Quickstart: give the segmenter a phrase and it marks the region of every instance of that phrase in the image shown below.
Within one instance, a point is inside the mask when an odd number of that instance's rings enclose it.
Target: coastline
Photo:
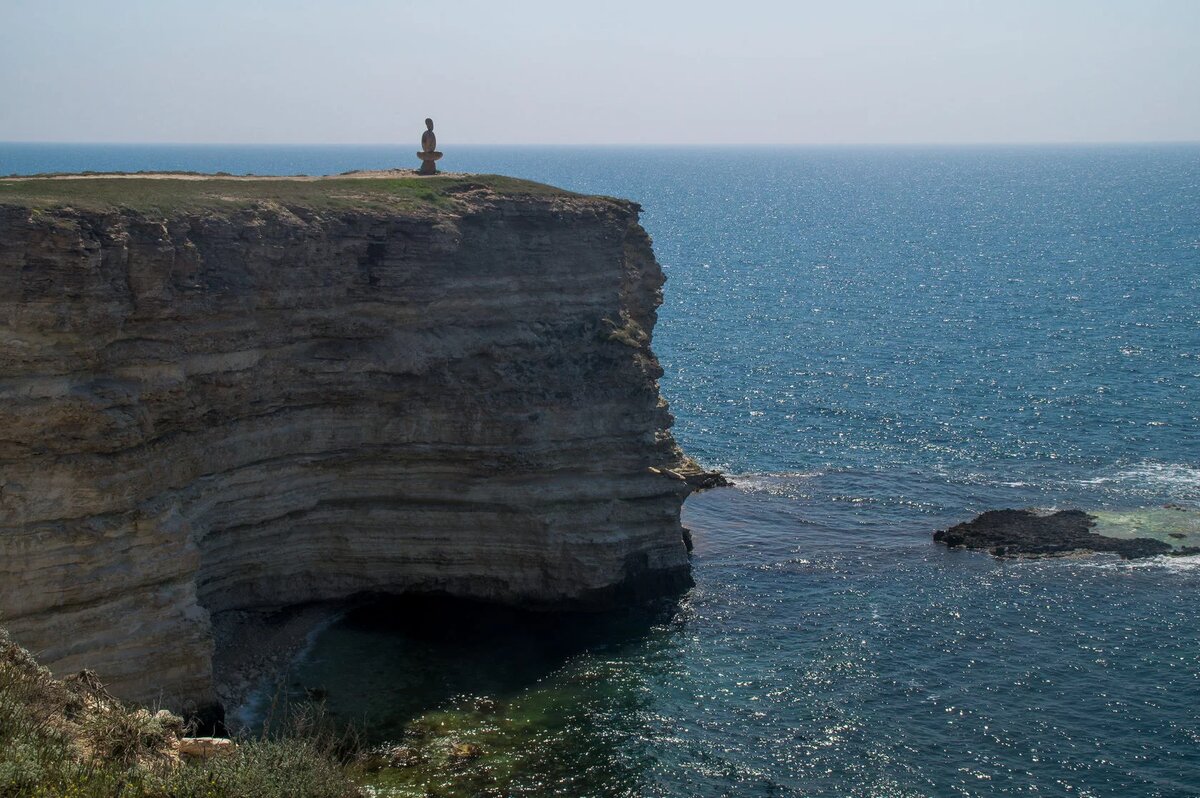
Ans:
[[[573,784],[581,794],[874,794],[1077,789],[1139,796],[1200,785],[1194,746],[1180,731],[1195,726],[1198,556],[1125,561],[1111,555],[1003,559],[935,546],[928,534],[992,507],[1090,507],[1144,524],[1146,509],[1200,502],[1194,415],[1194,210],[1179,186],[1195,183],[1193,167],[1161,159],[1122,163],[1076,156],[1081,168],[1046,158],[980,159],[969,185],[958,182],[954,152],[937,159],[789,159],[776,152],[735,172],[721,159],[625,152],[613,159],[531,157],[515,172],[586,190],[640,197],[670,278],[655,345],[666,369],[662,388],[680,415],[677,435],[695,456],[745,471],[734,490],[696,495],[685,504],[683,523],[694,531],[696,582],[674,619],[644,638],[613,637],[579,654],[565,671],[536,670],[540,640],[484,646],[464,657],[457,627],[431,683],[455,669],[454,693],[494,697],[498,672],[515,673],[496,705],[449,707],[426,718],[478,736],[485,753],[471,762],[451,761],[443,750],[431,760],[430,789],[465,795],[513,761],[512,791],[538,784]],[[330,688],[329,706],[356,692],[385,712],[414,691],[443,708],[443,694],[403,680],[400,667],[380,681],[384,657],[359,671],[308,680]],[[1099,176],[1109,176],[1155,202],[1138,203]],[[381,646],[354,640],[350,663]],[[667,169],[685,167],[677,183],[661,180]],[[508,733],[503,746],[487,743],[496,728]]]

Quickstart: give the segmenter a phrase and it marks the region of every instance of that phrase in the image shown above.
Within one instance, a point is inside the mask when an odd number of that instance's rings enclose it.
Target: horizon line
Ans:
[[[1200,138],[1194,139],[1077,140],[977,141],[789,142],[731,143],[707,142],[668,142],[646,143],[631,142],[529,143],[466,142],[454,143],[454,147],[488,147],[522,149],[551,148],[648,148],[652,149],[675,148],[743,149],[860,148],[1001,147],[1127,146],[1200,145]],[[51,140],[0,140],[0,145],[69,146],[169,146],[192,147],[405,147],[409,145],[395,142],[275,142],[197,141],[105,141]]]

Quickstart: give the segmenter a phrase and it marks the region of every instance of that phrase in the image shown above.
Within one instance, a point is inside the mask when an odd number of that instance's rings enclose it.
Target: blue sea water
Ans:
[[[1200,146],[1123,147],[708,149],[455,148],[446,140],[443,169],[501,173],[638,200],[668,279],[655,340],[679,440],[690,454],[732,473],[738,486],[689,498],[684,521],[694,531],[696,588],[677,606],[594,620],[531,618],[475,608],[409,609],[353,615],[323,634],[296,675],[298,683],[324,685],[332,711],[397,740],[413,728],[481,744],[483,756],[451,767],[444,760],[385,773],[379,789],[401,795],[817,796],[1200,796],[1200,559],[1184,557],[1127,563],[1103,557],[1008,563],[935,547],[929,533],[994,506],[1075,506],[1116,511],[1200,502]],[[409,165],[412,147],[211,147],[2,145],[0,172],[165,169],[292,174]]]

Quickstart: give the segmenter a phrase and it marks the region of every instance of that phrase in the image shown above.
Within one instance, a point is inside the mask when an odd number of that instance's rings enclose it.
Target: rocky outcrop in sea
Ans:
[[[1183,507],[1167,507],[1120,513],[1110,512],[1088,513],[1077,509],[1046,512],[1028,509],[1008,509],[987,511],[968,521],[934,533],[934,540],[951,548],[985,550],[997,557],[1039,557],[1094,553],[1113,553],[1127,560],[1163,555],[1200,555],[1200,547],[1186,544],[1188,540],[1200,533],[1200,514]]]

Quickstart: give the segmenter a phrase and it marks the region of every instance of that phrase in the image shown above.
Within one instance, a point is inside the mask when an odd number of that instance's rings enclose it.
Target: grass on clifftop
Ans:
[[[67,207],[103,211],[126,209],[159,212],[237,209],[267,202],[290,206],[332,210],[351,209],[406,210],[453,207],[455,195],[476,189],[485,189],[507,196],[573,196],[570,192],[542,184],[496,175],[451,175],[428,177],[334,177],[310,179],[192,175],[180,173],[173,177],[127,176],[112,175],[17,178],[0,178],[0,204],[39,208]]]

